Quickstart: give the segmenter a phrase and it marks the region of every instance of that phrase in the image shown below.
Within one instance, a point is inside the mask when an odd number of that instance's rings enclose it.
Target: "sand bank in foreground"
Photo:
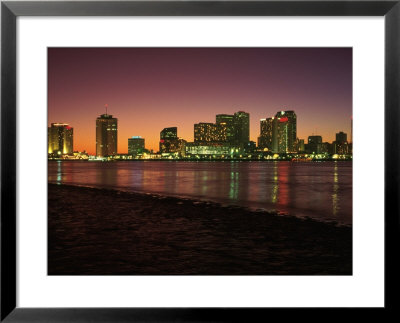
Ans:
[[[200,202],[175,198],[73,186],[49,184],[48,245],[49,249],[48,270],[50,275],[164,275],[172,274],[185,275],[321,275],[350,275],[352,271],[352,229],[314,221],[273,215],[263,212],[254,212],[238,207],[223,207],[217,204]]]

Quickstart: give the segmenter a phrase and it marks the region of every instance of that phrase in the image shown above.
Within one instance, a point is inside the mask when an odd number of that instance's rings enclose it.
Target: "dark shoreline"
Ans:
[[[266,212],[258,212],[239,207],[225,207],[215,203],[159,196],[152,194],[131,193],[113,190],[64,185],[49,184],[48,253],[48,275],[352,275],[352,228],[337,226],[308,219],[273,215]]]

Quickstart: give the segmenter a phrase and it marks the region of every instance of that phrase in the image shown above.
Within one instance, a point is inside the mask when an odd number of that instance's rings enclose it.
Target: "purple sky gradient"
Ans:
[[[178,126],[178,136],[193,142],[193,124],[200,122],[215,122],[215,115],[222,113],[230,114],[242,110],[250,113],[250,139],[256,142],[259,135],[259,119],[273,116],[279,110],[294,110],[297,115],[298,137],[306,142],[309,135],[315,134],[322,135],[324,141],[334,141],[336,132],[345,131],[350,141],[352,106],[352,48],[48,48],[48,123],[58,122],[69,123],[74,129],[74,149],[95,154],[95,119],[105,112],[104,104],[108,104],[108,112],[118,118],[118,153],[127,153],[128,137],[140,135],[145,138],[146,148],[158,150],[159,133],[165,127]]]

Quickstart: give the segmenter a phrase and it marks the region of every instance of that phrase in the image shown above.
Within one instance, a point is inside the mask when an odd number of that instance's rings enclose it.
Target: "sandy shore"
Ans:
[[[352,228],[289,217],[284,217],[262,212],[254,212],[238,207],[223,207],[217,204],[175,198],[73,186],[49,184],[48,245],[48,274],[53,275],[199,275],[352,275]]]

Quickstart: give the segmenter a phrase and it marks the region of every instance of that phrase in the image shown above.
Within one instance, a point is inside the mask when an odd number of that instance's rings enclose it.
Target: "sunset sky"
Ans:
[[[345,131],[350,141],[352,106],[352,48],[48,48],[48,125],[55,122],[67,123],[74,128],[74,150],[84,151],[95,154],[95,119],[106,111],[104,105],[108,103],[108,113],[118,118],[118,153],[127,153],[128,137],[141,136],[145,138],[146,148],[158,151],[159,133],[165,127],[178,127],[178,136],[188,141],[193,141],[193,124],[200,122],[215,122],[215,114],[232,114],[240,110],[250,113],[250,140],[258,141],[260,119],[270,117],[282,110],[294,110],[297,115],[297,137],[307,142],[307,136],[314,134],[322,135],[324,141],[334,141],[336,132]]]

